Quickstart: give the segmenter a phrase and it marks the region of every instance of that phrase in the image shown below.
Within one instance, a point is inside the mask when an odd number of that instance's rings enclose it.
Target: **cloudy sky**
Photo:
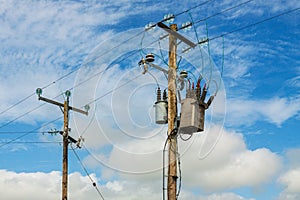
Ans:
[[[49,0],[39,1],[0,0],[0,56],[0,190],[2,199],[59,199],[61,195],[62,141],[61,135],[49,134],[51,130],[63,130],[63,114],[57,106],[38,101],[35,92],[36,88],[43,88],[43,96],[62,102],[65,100],[64,91],[71,90],[70,104],[81,109],[88,103],[90,110],[88,116],[70,111],[70,135],[76,139],[80,137],[85,138],[81,149],[72,144],[69,149],[69,198],[74,200],[87,199],[102,199],[90,181],[94,180],[105,199],[162,199],[162,188],[163,148],[166,138],[167,125],[155,125],[154,108],[157,86],[165,90],[168,81],[161,71],[151,68],[145,75],[138,63],[148,52],[155,55],[155,64],[168,69],[168,38],[165,31],[157,27],[145,31],[145,26],[161,21],[166,14],[175,14],[174,23],[180,28],[183,23],[193,22],[191,29],[180,29],[180,33],[194,42],[209,38],[209,42],[185,52],[186,44],[178,41],[177,56],[178,71],[187,70],[192,83],[200,76],[204,78],[201,85],[209,84],[209,95],[217,95],[206,115],[205,131],[193,134],[190,139],[185,135],[178,137],[181,166],[181,189],[179,199],[216,200],[295,200],[300,198],[300,162],[299,158],[300,82],[300,4],[298,0],[275,0],[271,1],[253,0],[237,1],[227,0],[191,1],[130,1],[126,0],[106,1],[54,1]],[[186,93],[180,90],[182,100]],[[90,173],[89,178],[82,166]]]

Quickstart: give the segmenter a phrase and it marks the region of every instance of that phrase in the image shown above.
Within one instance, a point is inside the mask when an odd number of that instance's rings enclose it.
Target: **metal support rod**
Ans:
[[[175,124],[175,120],[177,116],[177,110],[176,87],[176,81],[177,67],[176,60],[177,42],[177,38],[174,34],[170,33],[169,36],[169,60],[168,83],[168,135],[169,139],[168,156],[169,165],[168,166],[168,200],[176,200],[177,180],[177,137],[174,133]],[[170,27],[173,33],[177,31],[177,25],[173,23]]]

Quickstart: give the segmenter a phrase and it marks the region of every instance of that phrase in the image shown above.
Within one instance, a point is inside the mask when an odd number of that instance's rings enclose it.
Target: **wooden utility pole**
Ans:
[[[176,95],[177,89],[176,83],[177,69],[177,39],[189,46],[188,49],[196,47],[197,45],[182,35],[177,32],[177,25],[175,24],[170,25],[170,27],[166,25],[162,22],[158,22],[157,26],[161,28],[169,34],[169,70],[162,69],[164,68],[151,63],[154,61],[154,57],[151,53],[148,60],[146,55],[146,61],[142,59],[138,64],[144,64],[145,62],[151,66],[165,73],[168,72],[168,121],[167,119],[168,127],[168,177],[167,192],[168,200],[177,200],[177,158],[178,154],[177,149],[177,131],[178,127],[177,120],[177,99]],[[163,168],[163,199],[165,199],[165,182],[164,165]],[[158,124],[165,123],[165,120],[161,123],[160,120]],[[173,17],[171,15],[170,19]],[[159,103],[159,100],[156,102]]]
[[[68,138],[69,126],[68,128],[69,114],[69,98],[68,96],[66,101],[64,101],[64,122],[63,141],[63,160],[62,179],[62,200],[67,200],[68,190],[68,142],[69,144]]]
[[[86,107],[86,111],[76,108],[69,106],[69,98],[71,94],[70,91],[66,91],[64,95],[68,98],[64,101],[64,103],[57,102],[53,100],[43,97],[41,97],[42,91],[43,90],[39,88],[35,91],[38,95],[38,99],[58,106],[62,108],[63,106],[64,122],[64,129],[61,133],[63,137],[63,151],[62,178],[62,200],[67,200],[68,198],[68,144],[72,142],[74,143],[78,142],[73,138],[68,135],[69,129],[69,125],[68,127],[69,119],[69,110],[72,110],[83,114],[88,115],[88,110],[87,112],[88,107]]]
[[[175,126],[174,126],[177,115],[177,110],[176,87],[176,83],[177,65],[176,61],[177,45],[177,38],[173,34],[169,34],[169,60],[168,83],[168,136],[169,140],[168,155],[168,159],[169,163],[168,168],[168,189],[167,187],[168,195],[168,200],[176,200],[177,188],[177,134],[174,130]],[[177,25],[173,23],[170,27],[171,30],[177,32]]]

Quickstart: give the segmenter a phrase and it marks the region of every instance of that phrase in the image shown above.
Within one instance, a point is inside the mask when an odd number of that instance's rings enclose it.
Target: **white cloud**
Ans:
[[[300,162],[299,155],[300,149],[289,149],[286,153],[286,157],[288,161],[287,164],[287,170],[283,172],[283,173],[278,179],[278,183],[282,185],[284,189],[281,193],[278,199],[281,200],[296,200],[300,198]]]
[[[211,193],[228,189],[234,189],[248,187],[255,189],[271,182],[280,170],[281,166],[281,160],[279,156],[269,150],[264,148],[253,150],[248,150],[241,134],[234,132],[229,132],[219,127],[211,126],[209,130],[201,134],[194,135],[192,139],[187,142],[183,142],[179,139],[179,152],[181,156],[181,167],[184,184],[184,190],[197,189]],[[91,156],[85,160],[86,165],[90,163],[95,168],[95,159],[100,163],[105,166],[102,175],[105,180],[118,176],[121,180],[136,180],[146,184],[153,184],[153,182],[161,181],[162,165],[162,150],[164,139],[156,136],[156,140],[142,141],[129,141],[123,140],[123,143],[113,146],[111,151],[107,155],[92,153],[94,160]],[[220,138],[217,137],[221,134]]]
[[[300,106],[299,102],[300,100],[296,98],[282,98],[277,97],[270,99],[255,100],[233,99],[227,99],[227,122],[232,125],[250,125],[259,120],[269,122],[279,126],[287,120],[292,117],[298,114],[300,110]],[[243,118],[243,121],[238,120]]]
[[[73,69],[70,69],[85,58],[84,57],[96,44],[112,35],[114,31],[108,30],[100,34],[96,29],[102,30],[102,26],[116,24],[126,17],[153,10],[157,13],[159,9],[169,8],[160,4],[150,5],[146,2],[119,1],[113,2],[90,3],[45,1],[37,2],[3,1],[0,8],[0,16],[6,16],[0,19],[0,38],[4,49],[1,53],[2,60],[0,64],[1,80],[0,91],[1,111],[34,91],[38,86],[45,85]],[[138,80],[117,95],[113,93],[113,100],[107,99],[97,103],[97,113],[95,118],[80,119],[75,122],[77,126],[79,135],[85,133],[87,147],[106,164],[110,165],[119,170],[134,172],[138,171],[143,172],[161,168],[161,150],[166,130],[158,128],[151,132],[152,127],[145,128],[146,122],[152,124],[151,107],[155,100],[143,97],[150,94],[155,95],[154,91],[141,84],[146,81],[150,84],[155,85],[154,81],[145,76],[143,81]],[[248,150],[241,135],[231,132],[225,131],[212,152],[205,159],[197,160],[197,156],[209,152],[216,142],[219,132],[211,126],[211,131],[217,133],[205,133],[214,137],[210,138],[199,135],[192,144],[188,143],[181,146],[184,151],[182,167],[186,183],[190,187],[203,188],[209,191],[243,187],[257,187],[270,181],[281,165],[278,156],[267,149]],[[233,123],[242,118],[249,124],[262,119],[279,126],[299,111],[299,100],[284,98],[274,98],[265,100],[229,100],[229,122]],[[10,180],[7,175],[15,178],[12,185],[8,182],[2,182],[1,193],[15,195],[11,189],[18,187],[24,190],[24,199],[55,199],[59,197],[59,182],[60,176],[58,172],[44,173],[18,173],[2,171],[1,180]],[[160,199],[161,182],[157,181],[155,188],[147,185],[150,180],[160,180],[160,173],[156,172],[145,180],[143,176],[139,176],[138,182],[134,182],[120,180],[107,182],[103,187],[108,197],[120,199],[145,199],[144,194],[150,199]],[[256,46],[246,42],[237,43],[225,49],[225,55],[231,55],[227,74],[231,78],[242,78],[249,75],[248,71],[254,62],[248,59],[249,52],[255,52]],[[124,75],[122,70],[114,70],[94,82],[90,82],[88,86],[80,88],[76,91],[80,98],[76,100],[75,105],[83,105],[88,101],[105,93],[116,86],[116,80],[126,81],[133,73]],[[92,187],[85,187],[91,184],[87,178],[75,173],[69,176],[76,184],[72,186],[72,199],[95,198],[95,192]],[[224,193],[198,197],[186,190],[182,195],[183,199],[233,200],[245,198],[232,193]],[[33,123],[34,119],[47,120],[61,112],[48,104],[46,109],[42,109],[22,121]],[[31,109],[39,103],[35,95],[26,106],[22,105],[1,116],[1,120],[9,120]],[[74,75],[68,79],[47,89],[45,96],[53,97],[73,85],[74,81]],[[291,174],[298,174],[291,170],[282,176],[281,183],[289,188],[295,188],[295,184],[291,179]],[[278,3],[263,1],[261,5],[268,4],[273,12],[278,12],[280,7]],[[252,9],[249,5],[248,12],[261,15],[260,9]],[[298,1],[291,1],[286,5],[293,8]],[[262,164],[266,162],[274,166],[271,170]],[[129,97],[123,94],[130,91],[137,93]],[[87,94],[84,89],[88,88],[93,89],[92,94]],[[215,112],[223,114],[224,106],[219,111],[217,106]],[[134,101],[135,96],[141,96],[142,101]],[[217,99],[220,105],[224,105],[223,99]],[[109,145],[111,149],[98,153]],[[111,177],[116,174],[107,172],[107,177]],[[49,195],[45,195],[44,189],[50,190]],[[176,9],[182,12],[182,7],[178,5]],[[140,85],[132,91],[133,85]],[[292,81],[296,86],[297,77]],[[125,105],[133,106],[124,110]],[[234,14],[240,15],[243,11],[239,11]],[[115,131],[116,126],[122,131]],[[141,93],[143,87],[148,88]],[[112,52],[112,54],[118,55],[118,52]],[[144,154],[150,154],[145,159]],[[238,61],[239,68],[235,68]],[[31,198],[32,193],[37,196]],[[139,46],[138,41],[134,45]],[[152,139],[146,140],[147,136]],[[91,163],[87,158],[86,162]],[[92,70],[90,74],[96,72]],[[128,137],[128,133],[133,134]],[[20,195],[15,198],[20,199]]]
[[[6,199],[14,200],[21,199],[31,199],[35,200],[42,199],[48,200],[53,199],[59,199],[61,196],[61,177],[60,172],[53,171],[48,173],[41,172],[27,173],[18,173],[4,170],[0,170],[1,179],[0,180],[0,184],[1,198]],[[97,198],[97,193],[93,187],[92,184],[87,176],[83,176],[78,173],[73,173],[69,175],[69,197],[72,199],[86,199],[84,198],[92,199]],[[95,179],[94,174],[91,178]]]
[[[246,198],[245,198],[239,195],[232,193],[224,193],[222,194],[216,194],[210,195],[206,197],[200,198],[200,200],[227,200],[246,200],[248,199]],[[247,200],[255,200],[254,198],[250,198],[250,199]]]
[[[279,182],[284,185],[286,186],[285,192],[290,193],[299,193],[298,195],[300,195],[300,171],[300,167],[298,168],[292,169],[288,171],[280,177]]]
[[[0,39],[3,46],[0,52],[1,58],[0,68],[1,76],[0,97],[1,103],[0,108],[0,112],[27,96],[33,93],[37,87],[41,87],[49,84],[78,67],[87,54],[98,44],[113,35],[114,31],[110,29],[105,29],[106,25],[112,25],[122,21],[124,17],[128,17],[142,11],[140,9],[131,9],[131,5],[136,2],[111,2],[107,3],[103,2],[99,3],[93,1],[84,3],[72,1],[65,2],[49,1],[27,1],[26,3],[18,1],[1,1],[0,20]],[[3,121],[10,120],[15,118],[39,105],[35,96],[25,102],[1,115]],[[74,73],[63,80],[58,81],[43,92],[48,97],[54,97],[74,85]],[[18,121],[30,123],[33,123],[34,119],[45,120],[49,120],[55,113],[50,109],[38,110],[38,112],[33,112],[30,116],[26,115],[26,119],[22,117]],[[153,9],[155,6],[149,6],[142,10]]]
[[[0,180],[0,186],[1,198],[10,200],[29,199],[37,200],[42,199],[48,200],[53,199],[59,199],[61,196],[61,177],[60,172],[53,171],[48,173],[39,172],[31,173],[17,173],[12,171],[0,170],[1,179]],[[142,182],[133,180],[129,181],[118,181],[109,181],[102,185],[98,183],[97,186],[105,199],[131,200],[135,200],[143,198],[147,200],[158,199],[162,198],[161,184],[158,182],[154,182],[150,185]],[[69,184],[68,193],[69,198],[74,200],[89,199],[100,199],[99,195],[95,189],[87,176],[82,176],[80,173],[76,172],[69,175]],[[252,200],[241,197],[243,196],[232,193],[219,193],[208,195],[196,195],[188,191],[182,191],[180,197],[181,199],[200,200]],[[91,175],[92,179],[97,182],[95,175]]]
[[[183,156],[182,161],[182,167],[185,181],[185,185],[189,185],[191,187],[202,188],[208,191],[215,191],[234,188],[245,187],[243,186],[256,188],[263,185],[271,181],[281,167],[281,161],[279,156],[267,149],[248,150],[244,142],[242,135],[234,132],[230,132],[223,130],[223,132],[221,137],[214,149],[205,157],[199,159],[197,155],[200,147],[198,142],[194,142]],[[216,127],[212,127],[207,134],[211,134],[210,132],[217,131]],[[201,139],[201,135],[197,139]]]
[[[192,143],[185,145],[190,148],[185,149],[183,144],[180,145],[182,160],[182,171],[184,183],[184,187],[181,195],[182,199],[225,200],[242,200],[247,199],[233,193],[217,193],[198,196],[189,191],[192,188],[199,188],[207,192],[220,191],[227,189],[246,187],[259,187],[271,180],[274,175],[278,171],[280,164],[278,156],[266,149],[258,149],[254,151],[247,150],[246,146],[241,135],[233,132],[226,132],[224,131],[221,138],[211,153],[203,159],[198,160],[199,147],[205,143],[203,135],[195,136],[195,141],[189,141]],[[110,181],[99,187],[105,197],[117,199],[137,199],[147,195],[143,198],[154,199],[161,198],[161,171],[159,170],[154,173],[142,174],[136,175],[132,174],[114,173],[109,177]],[[2,183],[1,192],[6,199],[17,199],[20,197],[12,191],[6,188],[13,187],[9,184],[14,184],[14,187],[22,186],[23,198],[31,198],[33,194],[37,200],[43,195],[50,199],[59,198],[60,188],[60,172],[42,173],[18,173],[1,170]],[[88,178],[73,172],[70,176],[70,195],[72,195],[72,199],[96,198],[96,192],[94,191]],[[116,159],[121,162],[115,163],[119,168],[123,169],[129,166],[133,167],[141,162],[140,158],[128,155],[110,153],[110,160]],[[157,163],[161,165],[161,153],[148,160],[143,160],[145,166],[151,163]],[[142,151],[144,147],[136,143],[132,142],[127,144],[134,150]],[[153,147],[160,149],[162,145],[152,144]],[[210,131],[211,132],[220,130],[212,127]],[[112,180],[117,174],[118,180]],[[152,145],[148,143],[146,149]],[[92,179],[96,180],[95,175]],[[13,183],[9,181],[13,179]],[[269,166],[272,166],[271,170]]]

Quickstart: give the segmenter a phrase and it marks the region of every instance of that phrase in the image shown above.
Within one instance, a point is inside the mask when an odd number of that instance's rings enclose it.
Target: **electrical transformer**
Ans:
[[[157,101],[156,101],[154,106],[155,110],[155,120],[157,124],[167,124],[168,122],[168,107],[166,91],[164,91],[163,95],[163,99],[161,99],[161,91],[159,87],[158,86],[157,93]]]
[[[192,98],[187,98],[181,101],[181,110],[180,125],[179,132],[183,134],[192,134],[196,132],[203,131],[204,129],[204,107],[202,110],[202,106],[199,106],[198,102],[196,99]]]
[[[212,102],[214,98],[214,96],[210,97],[207,103],[205,103],[205,101],[207,93],[207,89],[206,84],[203,86],[202,93],[200,84],[201,80],[200,78],[197,83],[196,88],[194,88],[194,84],[192,84],[192,88],[189,87],[186,92],[186,99],[182,100],[181,103],[181,112],[180,121],[179,132],[182,134],[190,134],[190,135],[196,132],[200,132],[204,130],[205,110],[208,109]]]
[[[156,102],[154,106],[155,108],[155,119],[157,124],[167,124],[168,119],[167,114],[167,102],[161,101],[157,101],[159,102]]]

